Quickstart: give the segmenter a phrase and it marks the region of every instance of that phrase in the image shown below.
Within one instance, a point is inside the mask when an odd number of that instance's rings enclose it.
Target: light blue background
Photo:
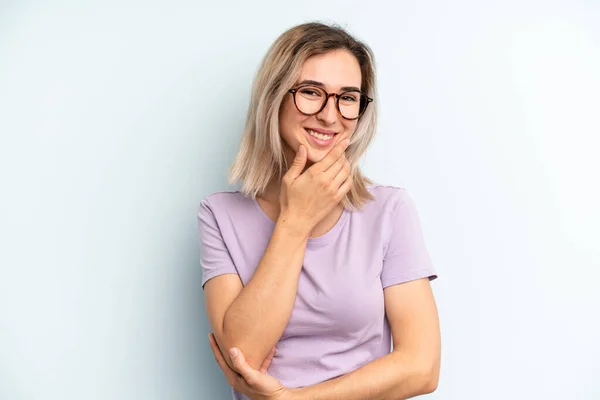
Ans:
[[[429,250],[441,276],[434,284],[443,330],[442,375],[438,391],[427,398],[448,400],[545,399],[598,399],[599,309],[600,225],[598,175],[600,88],[600,13],[597,1],[410,1],[196,2],[74,2],[0,2],[0,400],[58,399],[227,399],[230,391],[211,354],[206,336],[209,331],[204,309],[195,217],[199,202],[208,193],[222,189],[243,128],[252,78],[266,49],[282,31],[312,18],[339,22],[372,46],[377,56],[381,116],[377,139],[363,161],[366,173],[379,182],[406,187],[417,202]]]

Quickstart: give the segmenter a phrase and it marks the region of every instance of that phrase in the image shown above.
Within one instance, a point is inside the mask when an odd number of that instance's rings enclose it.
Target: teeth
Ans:
[[[332,138],[334,136],[332,135],[327,135],[321,134],[311,130],[307,130],[311,136],[318,138],[321,140],[327,140]]]

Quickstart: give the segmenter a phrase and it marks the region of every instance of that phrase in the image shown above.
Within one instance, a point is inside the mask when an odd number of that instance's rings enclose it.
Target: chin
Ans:
[[[308,147],[308,151],[307,158],[308,162],[313,163],[319,162],[320,161],[326,156],[328,152],[323,150],[316,149],[311,147]]]

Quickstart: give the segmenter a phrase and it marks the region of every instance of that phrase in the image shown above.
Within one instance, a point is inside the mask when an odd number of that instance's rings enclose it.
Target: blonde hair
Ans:
[[[371,98],[376,99],[374,55],[369,47],[353,37],[341,27],[314,22],[297,25],[281,34],[272,45],[264,58],[253,84],[252,93],[240,149],[230,170],[229,179],[231,183],[242,183],[241,191],[244,195],[254,197],[263,193],[269,182],[277,176],[280,180],[287,169],[279,127],[279,112],[285,96],[297,81],[303,64],[309,57],[337,50],[347,50],[357,58],[362,74],[361,90]],[[344,206],[353,209],[359,208],[374,197],[367,191],[367,185],[373,183],[361,173],[357,164],[375,135],[377,113],[375,100],[359,119],[346,152],[346,156],[352,167],[351,179],[354,185],[344,198]]]

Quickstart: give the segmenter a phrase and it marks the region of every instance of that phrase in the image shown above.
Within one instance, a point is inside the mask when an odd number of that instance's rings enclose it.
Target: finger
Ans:
[[[303,171],[306,164],[307,158],[307,148],[303,145],[299,145],[298,150],[292,164],[287,173],[290,177],[292,181],[296,179]]]
[[[348,177],[344,182],[339,188],[336,195],[340,201],[344,198],[345,195],[349,192],[353,185],[353,181],[352,176],[348,176]]]
[[[344,139],[337,143],[329,152],[324,158],[311,167],[317,169],[321,172],[328,170],[344,153],[349,144],[349,139]]]
[[[266,373],[268,368],[270,365],[274,355],[275,351],[275,346],[267,355],[260,368],[259,371],[263,373]]]
[[[240,374],[248,384],[252,386],[256,382],[257,378],[258,371],[254,370],[246,361],[243,353],[236,348],[230,348],[230,356],[235,368]]]
[[[276,349],[276,347],[273,347],[272,349],[266,357],[259,370],[259,371],[263,373],[267,373],[268,368],[270,365],[274,356]]]
[[[344,159],[342,166],[339,170],[337,174],[332,180],[332,185],[337,189],[345,182],[350,175],[351,174],[351,170],[350,163],[346,160]]]
[[[334,164],[330,167],[323,173],[326,180],[330,181],[334,180],[334,179],[342,170],[346,162],[347,161],[344,153],[343,152],[342,156],[337,159]],[[335,187],[338,188],[339,184]]]
[[[218,364],[223,371],[227,378],[229,382],[233,382],[233,380],[239,375],[234,371],[232,370],[226,362],[215,339],[213,334],[211,333],[209,336],[210,345],[216,360]]]

